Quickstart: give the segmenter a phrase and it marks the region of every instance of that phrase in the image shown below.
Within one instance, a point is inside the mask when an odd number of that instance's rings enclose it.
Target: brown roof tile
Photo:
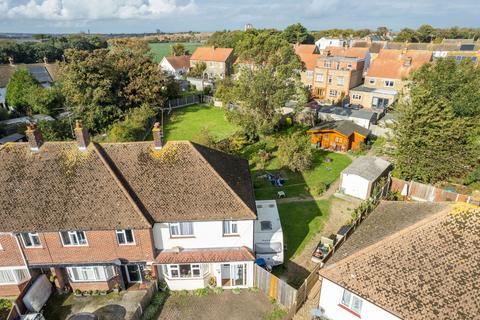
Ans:
[[[193,60],[207,61],[226,62],[228,58],[232,55],[234,49],[230,48],[224,48],[202,47],[198,47],[194,52],[191,57],[190,59]]]
[[[317,52],[317,48],[315,44],[297,44],[299,45],[294,45],[294,49],[296,54],[313,54]]]
[[[468,319],[477,319],[480,312],[480,305],[477,300],[480,295],[480,209],[463,204],[457,204],[446,210],[428,216],[424,219],[405,228],[321,270],[321,275],[405,320]]]
[[[306,53],[297,53],[297,54],[300,58],[300,60],[304,63],[306,70],[314,70],[317,62],[317,58],[322,57],[318,54]]]
[[[126,228],[147,228],[151,225],[132,203],[128,195],[123,191],[110,171],[104,164],[100,154],[96,150],[95,146],[91,144],[85,152],[79,151],[75,143],[65,142],[45,142],[38,152],[31,152],[27,143],[14,143],[6,145],[0,150],[0,232],[25,231],[32,231],[41,232],[80,229],[84,230]]]
[[[245,247],[240,247],[236,248],[229,248],[186,250],[182,250],[178,252],[170,251],[163,251],[159,253],[155,259],[156,262],[160,264],[185,263],[201,263],[222,262],[245,261],[251,261],[255,260],[255,257],[249,249]]]
[[[188,69],[190,66],[190,55],[183,55],[181,56],[168,56],[164,58],[170,63],[170,65],[175,69]]]
[[[186,141],[170,141],[159,151],[154,150],[151,142],[140,142],[117,144],[101,144],[102,148],[116,170],[117,174],[123,178],[130,189],[137,197],[155,221],[163,222],[209,220],[248,219],[256,219],[255,202],[251,178],[247,161],[233,156]]]
[[[368,55],[369,51],[369,48],[357,47],[343,48],[345,47],[327,47],[323,50],[324,54],[328,53],[332,56],[339,57],[348,57],[353,58],[366,59]]]
[[[372,77],[395,79],[404,79],[411,75],[411,73],[432,60],[432,52],[421,50],[409,50],[405,52],[401,50],[385,49],[381,49],[378,56],[371,64],[367,72],[367,76]],[[406,60],[412,60],[409,65],[405,64]]]

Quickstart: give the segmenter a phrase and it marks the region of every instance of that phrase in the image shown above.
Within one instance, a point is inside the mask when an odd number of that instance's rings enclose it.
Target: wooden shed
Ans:
[[[371,131],[350,121],[345,120],[343,121],[332,121],[324,122],[315,127],[314,127],[307,131],[310,136],[311,143],[314,144],[320,148],[345,152],[351,150],[356,150],[360,148],[361,143],[365,143]]]

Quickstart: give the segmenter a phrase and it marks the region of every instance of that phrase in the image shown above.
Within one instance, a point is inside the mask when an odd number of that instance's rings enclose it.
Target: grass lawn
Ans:
[[[351,159],[347,155],[321,150],[314,150],[314,164],[312,169],[302,173],[297,172],[293,172],[286,168],[282,168],[277,158],[275,156],[266,167],[265,170],[259,170],[253,169],[253,175],[256,199],[272,199],[276,198],[277,192],[281,190],[285,192],[288,197],[307,197],[311,196],[309,189],[321,183],[329,185],[339,177],[341,171],[351,163]],[[258,177],[266,171],[276,174],[280,173],[285,182],[283,187],[274,187],[267,179]],[[332,162],[325,162],[326,158],[332,159]]]
[[[220,108],[200,105],[195,105],[175,110],[174,110],[166,122],[164,132],[167,140],[190,140],[194,141],[201,131],[206,127],[216,140],[221,140],[233,134],[238,128],[226,120],[224,114],[224,110]]]
[[[330,204],[328,200],[321,200],[319,201],[308,201],[285,203],[278,204],[279,211],[284,237],[284,241],[287,247],[285,260],[289,260],[302,252],[305,246],[314,235],[321,231],[329,214]]]
[[[171,54],[170,49],[173,44],[175,44],[175,42],[173,43],[151,43],[149,44],[151,53],[152,53],[155,62],[160,62],[164,56],[167,56]],[[199,43],[188,42],[186,43],[182,43],[186,48],[189,52],[191,55],[195,50],[196,48],[202,45],[203,44]]]

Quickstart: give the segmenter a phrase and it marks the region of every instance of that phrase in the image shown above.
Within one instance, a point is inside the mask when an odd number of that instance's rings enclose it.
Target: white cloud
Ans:
[[[331,11],[336,11],[337,7],[339,3],[339,0],[312,0],[306,8],[306,12],[310,15],[314,14],[317,15],[326,15],[334,13]]]
[[[9,3],[8,0],[0,0],[0,12],[11,18],[22,18],[52,21],[87,20],[116,19],[125,19],[158,18],[172,13],[181,12],[192,12],[196,11],[196,5],[194,0],[190,0],[185,3],[180,3],[176,0],[28,0],[28,2],[23,4],[17,4]]]

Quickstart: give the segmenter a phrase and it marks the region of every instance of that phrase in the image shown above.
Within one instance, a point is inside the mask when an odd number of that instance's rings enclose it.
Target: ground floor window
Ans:
[[[30,275],[27,268],[22,267],[20,268],[0,268],[0,284],[18,284],[23,282],[29,279]]]
[[[221,283],[223,287],[246,286],[247,266],[245,263],[230,263],[228,264],[221,264]]]
[[[67,267],[67,272],[70,278],[73,282],[88,281],[106,281],[110,279],[115,276],[115,271],[113,266],[82,266],[80,267]]]
[[[352,94],[352,99],[355,100],[361,100],[361,95],[357,94]]]
[[[380,108],[382,109],[387,107],[388,105],[389,100],[386,98],[373,97],[372,102],[372,107],[376,108]]]
[[[164,273],[167,277],[175,279],[176,278],[200,278],[204,276],[208,271],[208,264],[171,264],[169,265],[164,265],[163,269]]]

